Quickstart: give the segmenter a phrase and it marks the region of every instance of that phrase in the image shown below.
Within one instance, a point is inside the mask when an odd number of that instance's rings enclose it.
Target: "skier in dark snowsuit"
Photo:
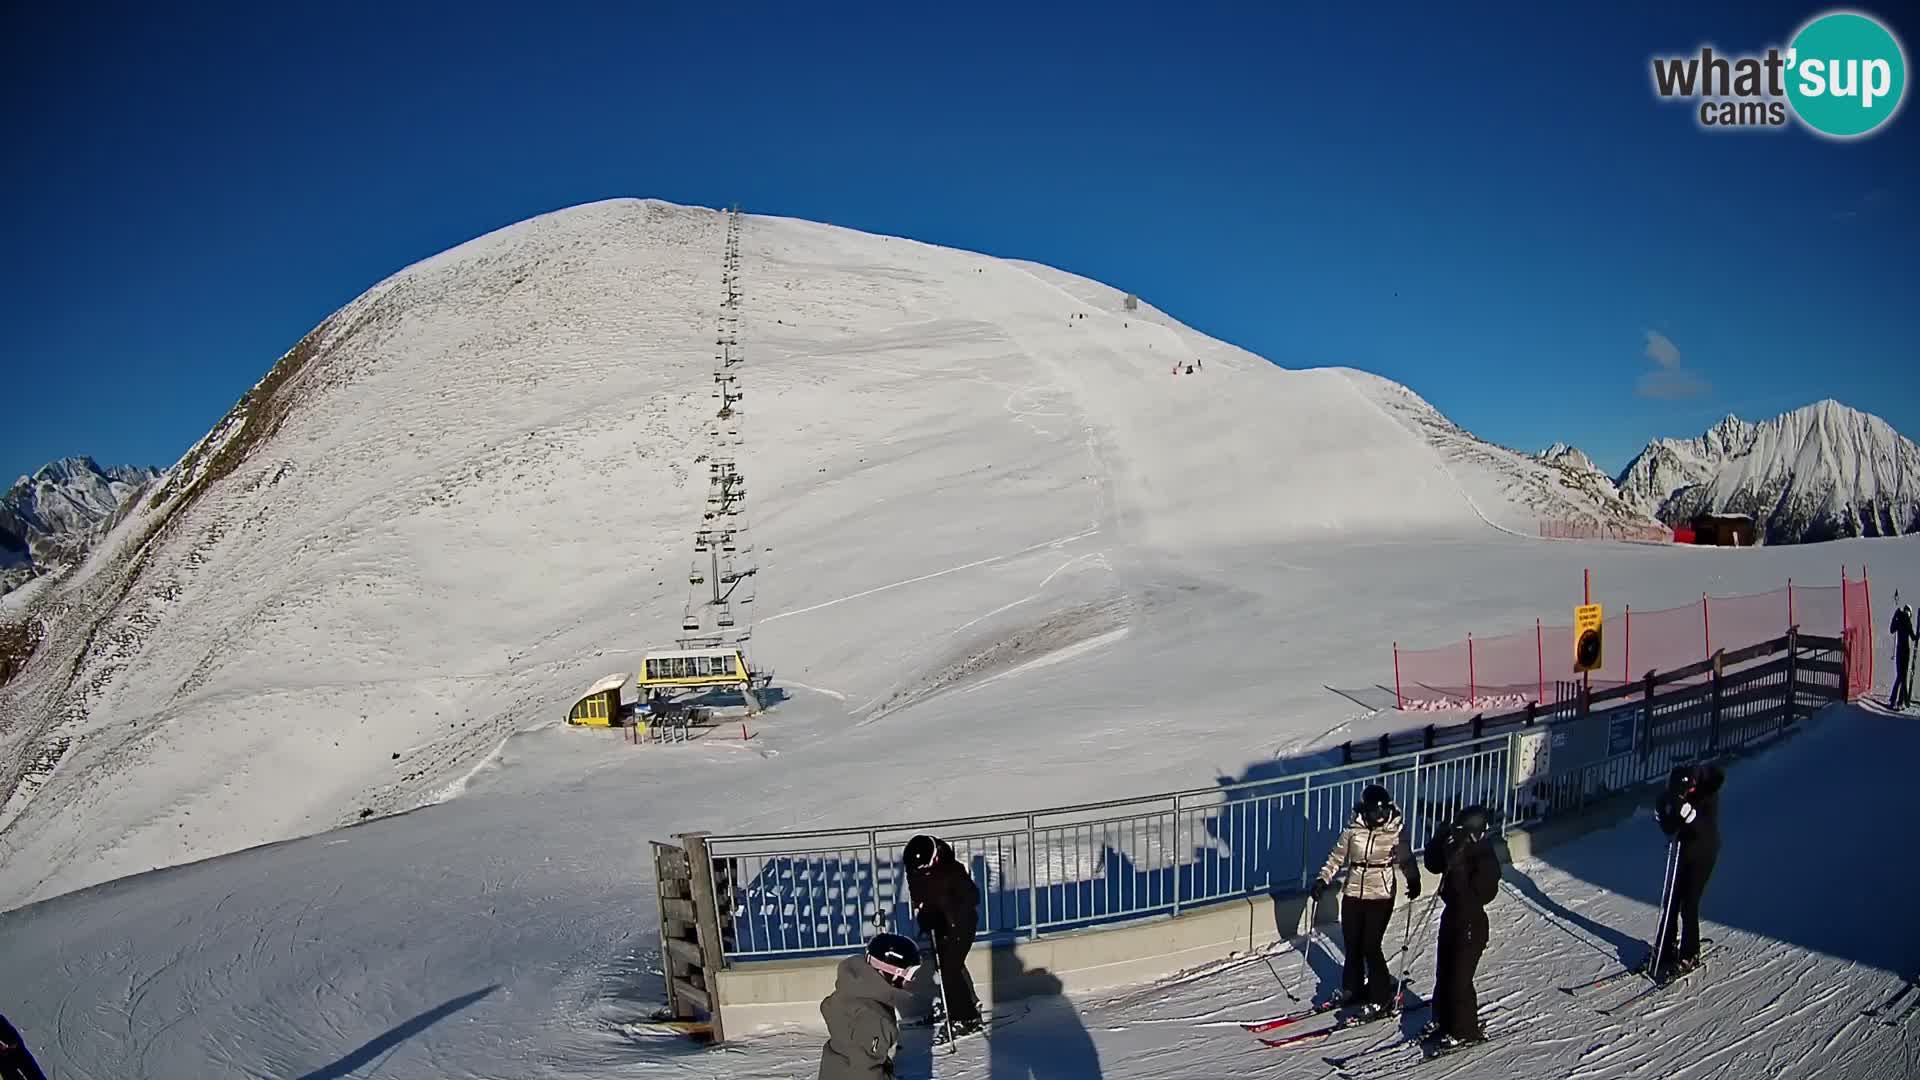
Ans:
[[[1669,908],[1662,913],[1660,969],[1652,974],[1661,981],[1692,969],[1699,961],[1699,905],[1719,855],[1718,798],[1725,774],[1713,765],[1683,765],[1672,769],[1666,790],[1656,805],[1656,820],[1665,834],[1679,842],[1679,851]]]
[[[1911,684],[1912,674],[1911,658],[1916,629],[1913,613],[1910,605],[1902,605],[1895,612],[1888,632],[1895,637],[1896,649],[1896,670],[1892,693],[1889,702],[1891,708],[1900,709],[1912,706]]]
[[[982,1025],[978,1003],[965,961],[977,934],[979,891],[969,872],[956,861],[953,848],[946,841],[927,835],[914,836],[903,851],[915,921],[932,936],[952,1029],[955,1037],[978,1031]]]
[[[1346,954],[1342,986],[1330,1000],[1335,1005],[1357,1005],[1364,1019],[1377,1019],[1392,1010],[1397,989],[1384,955],[1383,942],[1392,913],[1396,890],[1395,869],[1405,876],[1409,900],[1419,898],[1421,885],[1418,868],[1402,837],[1403,817],[1384,787],[1369,784],[1312,886],[1315,901],[1332,886],[1333,878],[1345,868],[1348,877],[1341,891],[1340,912]]]
[[[45,1076],[24,1044],[24,1040],[3,1015],[0,1015],[0,1080],[46,1080]]]
[[[1475,806],[1459,811],[1452,825],[1439,831],[1425,849],[1426,869],[1442,876],[1438,891],[1445,904],[1438,934],[1438,954],[1433,999],[1434,1018],[1421,1033],[1422,1040],[1434,1040],[1436,1048],[1444,1050],[1485,1038],[1478,1021],[1478,1003],[1472,980],[1489,938],[1489,922],[1484,908],[1497,896],[1501,870],[1488,836],[1490,816],[1485,808]]]
[[[843,959],[837,968],[835,990],[821,1002],[820,1010],[830,1035],[822,1053],[818,1080],[885,1080],[894,1076],[894,1058],[899,1042],[899,1015],[910,1000],[906,986],[913,980],[921,958],[913,941],[897,934],[885,933],[874,936],[864,954]]]

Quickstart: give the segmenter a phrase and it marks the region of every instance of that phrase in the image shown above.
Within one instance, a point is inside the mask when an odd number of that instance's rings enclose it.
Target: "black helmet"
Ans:
[[[1484,836],[1488,831],[1490,819],[1489,811],[1484,807],[1477,805],[1460,810],[1455,817],[1455,828],[1470,838],[1476,840]]]
[[[1383,825],[1391,818],[1393,811],[1393,803],[1389,792],[1382,786],[1375,784],[1369,786],[1363,791],[1361,801],[1357,809],[1361,818],[1369,827],[1377,828]]]
[[[903,857],[906,866],[911,870],[924,870],[934,862],[941,843],[932,835],[920,834],[910,839],[904,848]]]
[[[912,981],[920,963],[919,948],[913,940],[895,933],[879,933],[869,941],[866,951],[869,964],[898,986]]]
[[[1697,788],[1699,779],[1698,772],[1694,766],[1688,765],[1680,765],[1673,768],[1670,773],[1668,784],[1669,791],[1678,794],[1690,793]]]

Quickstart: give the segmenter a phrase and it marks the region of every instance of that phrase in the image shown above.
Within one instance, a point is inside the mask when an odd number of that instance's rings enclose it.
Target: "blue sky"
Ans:
[[[1879,413],[1910,436],[1920,435],[1916,148],[1920,119],[1910,106],[1880,136],[1844,145],[1789,131],[1705,134],[1686,107],[1653,100],[1649,55],[1782,44],[1819,6],[1508,8],[1460,20],[1428,3],[1292,15],[1276,5],[921,5],[486,4],[164,7],[35,5],[14,11],[0,46],[9,258],[0,263],[0,471],[10,477],[70,452],[112,463],[172,464],[312,324],[391,271],[493,228],[563,205],[628,194],[791,215],[1049,263],[1135,291],[1189,323],[1289,366],[1352,364],[1404,381],[1478,435],[1525,449],[1565,438],[1617,470],[1651,435],[1693,435],[1730,410],[1755,419],[1827,396]]]

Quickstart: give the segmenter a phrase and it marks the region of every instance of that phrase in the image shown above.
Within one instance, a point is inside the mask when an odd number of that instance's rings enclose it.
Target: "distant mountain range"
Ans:
[[[111,525],[131,498],[162,473],[160,469],[138,466],[102,467],[88,456],[62,458],[18,479],[0,499],[0,594],[8,591],[36,575],[76,563]]]
[[[1730,415],[1695,439],[1655,439],[1612,482],[1624,503],[1669,525],[1682,524],[1703,511],[1753,517],[1766,544],[1810,542],[1846,537],[1900,535],[1920,531],[1920,447],[1894,430],[1886,421],[1829,399],[1753,424]],[[1557,443],[1537,456],[1574,471],[1600,473],[1579,450]]]

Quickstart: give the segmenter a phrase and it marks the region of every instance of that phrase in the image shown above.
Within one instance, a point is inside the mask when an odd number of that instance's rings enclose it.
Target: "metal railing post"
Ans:
[[[1029,940],[1038,940],[1038,931],[1037,881],[1039,870],[1039,861],[1035,838],[1035,815],[1029,814],[1026,818],[1028,860],[1029,896]]]
[[[882,918],[880,876],[877,854],[877,834],[875,830],[867,830],[869,862],[869,873],[875,908],[874,917],[874,929],[878,931],[887,929],[892,920]]]
[[[1313,786],[1311,776],[1302,779],[1302,841],[1300,851],[1300,867],[1298,880],[1304,888],[1312,868],[1310,847],[1312,830],[1311,801]]]
[[[1180,826],[1181,804],[1181,794],[1175,793],[1173,797],[1172,810],[1172,827],[1174,835],[1174,843],[1169,845],[1168,850],[1169,862],[1172,880],[1172,915],[1179,916],[1181,908],[1181,881],[1179,851],[1181,832]]]
[[[1409,809],[1413,815],[1420,815],[1420,796],[1425,770],[1422,761],[1423,755],[1416,755],[1413,761],[1413,785],[1409,805]],[[1424,823],[1424,816],[1410,816],[1407,823],[1411,828],[1418,823]],[[1409,849],[1418,842],[1419,831],[1415,831],[1403,850]]]

